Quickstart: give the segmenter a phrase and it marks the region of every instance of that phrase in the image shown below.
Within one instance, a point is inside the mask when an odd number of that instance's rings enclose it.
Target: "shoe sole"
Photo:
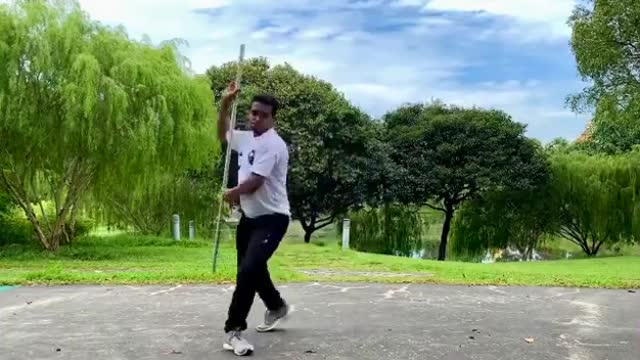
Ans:
[[[229,351],[233,352],[235,355],[240,356],[248,356],[252,354],[254,350],[253,347],[249,349],[243,353],[236,352],[235,350],[230,344],[224,343],[223,345],[223,349]]]
[[[270,332],[271,331],[275,329],[278,325],[284,318],[277,320],[270,326],[266,326],[260,325],[256,327],[256,331],[262,333]]]

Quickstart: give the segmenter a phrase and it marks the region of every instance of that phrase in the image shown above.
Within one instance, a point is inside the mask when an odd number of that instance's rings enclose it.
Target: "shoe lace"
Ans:
[[[243,341],[242,334],[240,331],[233,331],[231,335],[231,339],[235,339],[241,341]]]

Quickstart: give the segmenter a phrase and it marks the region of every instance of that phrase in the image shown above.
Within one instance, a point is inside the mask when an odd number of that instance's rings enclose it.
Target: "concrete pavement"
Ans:
[[[326,284],[313,283],[282,286],[280,291],[294,306],[294,311],[281,330],[266,334],[249,331],[246,336],[256,345],[255,359],[373,359],[449,359],[453,360],[482,359],[536,360],[549,359],[590,360],[636,360],[640,358],[640,294],[624,290],[599,290],[552,288],[441,286],[427,285]],[[152,359],[234,359],[233,355],[222,350],[222,327],[233,288],[228,286],[139,287],[135,286],[89,287],[18,287],[0,292],[0,359],[13,360],[68,359],[72,360],[129,359],[141,360]],[[251,326],[256,326],[265,308],[257,298],[251,317]]]

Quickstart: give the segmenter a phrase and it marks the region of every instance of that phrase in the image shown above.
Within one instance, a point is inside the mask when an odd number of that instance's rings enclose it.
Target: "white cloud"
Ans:
[[[462,11],[471,12],[478,11],[490,14],[512,17],[519,20],[537,22],[564,22],[572,10],[576,2],[575,0],[430,0],[425,5],[425,9],[444,11]]]
[[[423,10],[422,15],[395,19],[399,21],[414,21],[411,27],[397,32],[374,33],[368,26],[386,24],[379,18],[368,19],[366,12],[384,2],[377,0],[365,0],[349,3],[342,0],[282,0],[276,2],[257,0],[112,0],[80,0],[82,6],[93,18],[112,25],[123,24],[136,39],[147,33],[154,42],[180,37],[188,41],[189,45],[183,52],[191,60],[194,70],[201,72],[212,65],[236,60],[240,43],[247,44],[247,57],[266,56],[273,64],[287,62],[302,72],[312,74],[331,82],[354,103],[375,116],[406,102],[427,101],[435,97],[456,104],[501,108],[513,115],[515,119],[529,124],[530,135],[547,140],[557,136],[575,137],[584,127],[584,119],[568,115],[563,105],[564,95],[578,89],[576,82],[540,80],[531,75],[509,81],[502,78],[498,67],[495,74],[483,74],[483,78],[495,76],[495,80],[488,80],[481,83],[462,81],[463,75],[469,75],[471,67],[490,63],[495,60],[477,53],[476,40],[500,41],[505,48],[517,44],[538,42],[552,38],[566,40],[565,20],[573,8],[573,0],[397,0],[395,10],[410,6]],[[496,26],[486,26],[480,31],[463,23],[468,16],[434,16],[434,11],[459,12],[482,12],[481,17],[497,17]]]
[[[476,13],[480,16],[500,16],[511,22],[500,27],[490,29],[492,36],[500,36],[527,41],[546,39],[552,40],[566,37],[571,33],[567,24],[567,20],[578,0],[396,0],[395,6],[407,6],[420,7],[424,12],[435,11],[458,12]]]
[[[416,7],[425,5],[425,0],[398,0],[393,3],[393,6],[400,6],[398,7],[407,6],[416,6]]]
[[[303,30],[298,36],[302,39],[319,39],[324,38],[330,36],[337,35],[341,32],[338,29],[329,27],[321,27],[317,28],[312,28]]]
[[[150,0],[79,0],[82,8],[94,19],[111,26],[123,25],[134,39],[140,39],[144,36],[149,36],[154,43],[181,37],[190,44],[183,52],[191,60],[194,70],[202,71],[211,65],[212,61],[205,58],[207,50],[214,51],[209,44],[227,41],[236,37],[237,27],[213,26],[206,16],[195,11],[199,9],[219,9],[228,5],[233,0],[164,0],[160,1]]]

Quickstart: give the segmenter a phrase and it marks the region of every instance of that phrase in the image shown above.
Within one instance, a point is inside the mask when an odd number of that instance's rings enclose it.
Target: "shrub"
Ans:
[[[33,224],[27,220],[20,210],[15,209],[0,216],[0,246],[11,244],[27,244],[32,242],[35,244],[37,241]],[[88,235],[95,226],[95,222],[91,219],[81,218],[76,220],[74,225],[68,224],[65,225],[65,230],[73,238],[82,237]]]
[[[33,227],[30,222],[26,220],[26,218],[10,214],[5,214],[4,216],[0,216],[0,246],[11,244],[26,244],[34,240],[33,236],[34,234]]]

